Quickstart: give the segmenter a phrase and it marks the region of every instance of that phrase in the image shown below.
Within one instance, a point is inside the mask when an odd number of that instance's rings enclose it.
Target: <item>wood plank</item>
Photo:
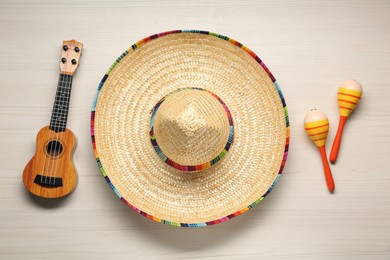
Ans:
[[[34,0],[1,0],[0,5],[0,123],[0,165],[1,169],[0,194],[0,259],[275,259],[390,259],[390,176],[387,164],[390,144],[390,76],[390,2],[385,0],[319,1],[192,0],[184,2],[173,0],[151,1],[70,0],[66,1]],[[291,143],[289,156],[283,175],[272,193],[254,209],[226,223],[201,229],[179,229],[153,222],[135,213],[120,201],[103,179],[95,161],[90,140],[89,123],[91,105],[101,78],[117,57],[134,42],[149,35],[173,29],[203,29],[227,35],[245,44],[261,57],[276,77],[286,99],[291,121]],[[36,134],[41,127],[48,125],[58,78],[58,55],[63,39],[76,39],[84,43],[83,58],[74,79],[69,113],[68,126],[76,136],[78,143],[74,156],[74,163],[79,175],[79,186],[72,195],[56,203],[31,197],[23,186],[21,176],[24,167],[33,154]],[[327,113],[330,123],[327,148],[329,152],[338,122],[337,87],[344,79],[355,78],[362,83],[365,95],[347,123],[337,164],[332,167],[337,189],[332,196],[327,191],[317,150],[305,133],[303,127],[303,117],[310,108],[319,108]]]

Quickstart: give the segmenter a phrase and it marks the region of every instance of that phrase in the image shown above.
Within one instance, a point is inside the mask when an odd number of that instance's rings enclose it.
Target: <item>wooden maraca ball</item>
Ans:
[[[322,159],[325,177],[329,191],[333,193],[335,186],[333,178],[326,154],[326,150],[325,146],[328,133],[329,129],[329,122],[327,116],[323,112],[319,110],[313,109],[306,114],[304,121],[304,127],[306,132],[310,138],[318,148]]]
[[[333,143],[332,149],[330,155],[330,162],[335,163],[337,159],[341,141],[344,127],[347,119],[351,113],[357,106],[362,96],[363,92],[362,86],[358,81],[354,80],[347,80],[342,83],[338,90],[338,101],[340,112],[340,117],[338,129],[336,136]]]

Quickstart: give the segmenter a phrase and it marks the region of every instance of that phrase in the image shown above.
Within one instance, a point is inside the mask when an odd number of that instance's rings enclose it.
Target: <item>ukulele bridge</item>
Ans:
[[[57,177],[53,177],[40,175],[36,175],[34,182],[35,183],[41,186],[50,188],[63,187],[62,178]]]

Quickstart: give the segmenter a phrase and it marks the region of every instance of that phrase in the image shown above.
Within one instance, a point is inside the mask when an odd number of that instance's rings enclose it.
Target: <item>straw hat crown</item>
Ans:
[[[185,88],[174,92],[165,97],[158,107],[153,121],[155,138],[162,152],[168,158],[174,162],[181,165],[192,166],[201,165],[211,161],[219,155],[228,141],[230,129],[228,116],[224,107],[216,97],[209,92],[202,89],[195,89]]]

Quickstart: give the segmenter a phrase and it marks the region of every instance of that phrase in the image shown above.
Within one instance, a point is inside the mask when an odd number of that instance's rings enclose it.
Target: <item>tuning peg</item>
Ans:
[[[74,50],[77,54],[80,50],[78,47],[75,47]]]
[[[66,51],[68,50],[68,46],[67,45],[63,45],[63,50]]]
[[[61,60],[62,63],[65,63],[66,62],[66,58],[64,56]]]

